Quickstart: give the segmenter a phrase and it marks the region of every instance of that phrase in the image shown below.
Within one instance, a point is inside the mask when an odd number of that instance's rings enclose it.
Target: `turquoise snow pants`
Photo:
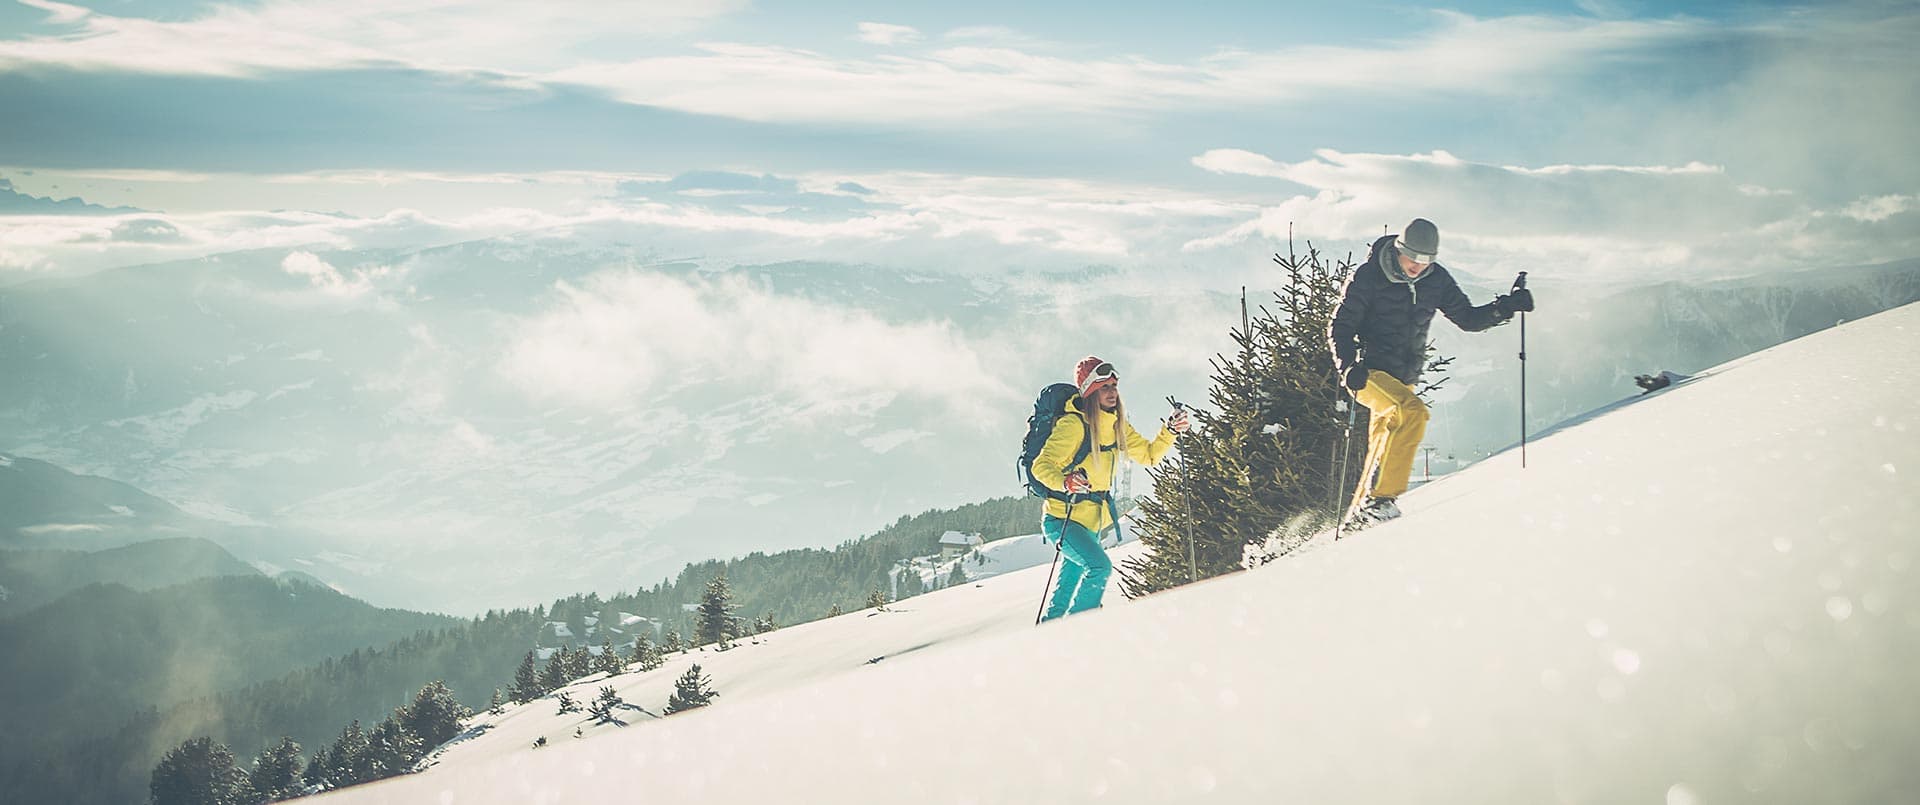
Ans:
[[[1097,536],[1081,524],[1060,518],[1048,516],[1043,519],[1043,533],[1046,539],[1059,545],[1064,561],[1058,575],[1058,580],[1042,619],[1044,621],[1099,607],[1113,566]]]

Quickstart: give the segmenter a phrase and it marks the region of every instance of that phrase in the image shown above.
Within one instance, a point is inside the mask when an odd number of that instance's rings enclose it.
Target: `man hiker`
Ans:
[[[1337,371],[1357,402],[1371,411],[1365,467],[1378,467],[1377,477],[1362,476],[1352,503],[1353,525],[1363,526],[1400,516],[1395,499],[1407,490],[1416,454],[1428,420],[1428,408],[1413,392],[1425,367],[1429,328],[1436,309],[1466,332],[1479,332],[1507,322],[1515,313],[1534,310],[1530,292],[1523,287],[1475,307],[1444,267],[1434,261],[1439,246],[1437,227],[1427,219],[1415,218],[1400,235],[1385,235],[1374,242],[1368,260],[1353,271],[1329,326],[1329,340]]]
[[[1075,371],[1077,394],[1068,398],[1045,443],[1032,462],[1031,476],[1050,490],[1044,509],[1043,536],[1058,545],[1064,562],[1042,621],[1099,607],[1113,566],[1097,536],[1110,526],[1117,526],[1117,513],[1111,495],[1119,464],[1119,449],[1141,464],[1154,465],[1173,447],[1175,434],[1185,432],[1189,426],[1184,409],[1176,409],[1154,440],[1148,441],[1127,422],[1113,365],[1092,355],[1078,362]],[[1085,444],[1095,445],[1076,466],[1068,466]]]

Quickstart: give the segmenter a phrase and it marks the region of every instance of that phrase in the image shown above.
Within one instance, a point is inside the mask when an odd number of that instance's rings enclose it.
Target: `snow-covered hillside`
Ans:
[[[759,644],[677,658],[660,670],[613,680],[625,699],[658,714],[675,677],[697,660],[722,696],[713,707],[659,721],[632,710],[626,727],[592,727],[546,700],[477,721],[479,734],[448,747],[426,772],[332,795],[334,803],[721,802],[1665,802],[1905,802],[1920,788],[1920,706],[1913,697],[1920,660],[1920,482],[1919,306],[1910,306],[1771,349],[1548,435],[1529,446],[1529,469],[1505,454],[1410,493],[1405,519],[1239,574],[1033,628],[1047,567],[1036,567],[910,599],[891,612],[860,612],[776,632]],[[575,686],[584,701],[605,681]]]

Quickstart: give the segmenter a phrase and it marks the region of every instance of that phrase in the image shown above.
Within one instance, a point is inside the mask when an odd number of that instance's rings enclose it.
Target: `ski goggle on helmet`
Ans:
[[[1118,376],[1117,371],[1110,362],[1102,362],[1093,369],[1080,384],[1081,393],[1088,393],[1099,387],[1117,385]]]

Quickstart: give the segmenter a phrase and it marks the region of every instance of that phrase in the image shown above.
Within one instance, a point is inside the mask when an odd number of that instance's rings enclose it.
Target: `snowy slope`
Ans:
[[[576,716],[555,717],[551,700],[513,710],[423,773],[333,795],[341,803],[704,802],[1666,802],[1907,802],[1919,788],[1920,594],[1914,580],[1920,548],[1920,354],[1920,306],[1910,306],[1762,352],[1545,437],[1529,446],[1529,470],[1503,454],[1408,495],[1407,518],[1251,571],[1038,628],[1029,626],[1048,569],[1040,566],[908,600],[898,612],[862,612],[776,632],[767,643],[698,658],[722,695],[716,706],[656,723],[636,713],[633,726],[572,734]],[[629,700],[657,713],[686,658],[650,675],[619,677]],[[554,746],[528,748],[543,733]]]

